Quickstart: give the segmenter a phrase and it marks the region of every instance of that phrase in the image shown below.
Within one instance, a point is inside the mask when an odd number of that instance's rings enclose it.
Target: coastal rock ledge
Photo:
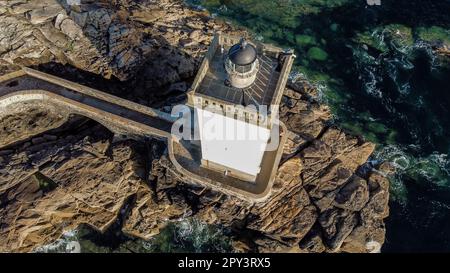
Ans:
[[[376,170],[365,164],[374,150],[374,145],[352,136],[333,126],[328,125],[330,114],[328,108],[307,99],[310,95],[305,83],[296,83],[296,91],[286,88],[284,100],[281,117],[291,131],[270,197],[265,202],[253,204],[206,188],[185,183],[167,158],[165,143],[155,139],[144,143],[119,139],[101,125],[72,116],[63,126],[14,144],[0,150],[0,227],[0,251],[29,251],[38,246],[52,242],[66,230],[74,229],[81,224],[86,224],[101,232],[106,231],[120,216],[124,233],[148,240],[157,234],[170,222],[192,217],[209,224],[221,225],[232,230],[233,247],[237,251],[282,252],[365,252],[378,251],[384,241],[385,232],[383,219],[388,216],[388,181],[389,165],[383,164]],[[40,111],[0,116],[1,128],[14,117],[16,125],[23,120],[22,128],[30,134],[30,120],[40,120]],[[64,110],[46,112],[45,121],[53,114],[55,123],[59,123]],[[30,110],[40,106],[29,104]],[[10,133],[1,130],[2,137]]]
[[[27,252],[56,240],[65,232],[85,224],[102,233],[118,225],[124,234],[148,240],[161,232],[169,223],[192,217],[202,222],[228,228],[234,250],[238,252],[378,252],[385,240],[384,219],[388,216],[389,184],[388,176],[393,172],[389,163],[375,164],[369,160],[376,146],[333,126],[330,108],[319,103],[317,90],[305,80],[296,80],[285,89],[279,116],[289,130],[288,139],[270,197],[262,203],[252,203],[184,181],[168,159],[166,144],[156,138],[141,142],[117,136],[101,125],[82,117],[71,115],[56,106],[31,102],[17,105],[0,113],[0,252]],[[18,65],[36,65],[48,63],[63,63],[105,77],[113,76],[122,80],[132,79],[137,73],[144,85],[131,81],[129,89],[136,93],[122,95],[127,98],[145,91],[187,83],[196,71],[201,54],[206,50],[214,31],[234,32],[234,27],[213,20],[203,12],[192,11],[176,0],[144,1],[138,5],[131,1],[119,1],[113,6],[103,1],[78,7],[64,5],[65,1],[0,1],[0,75],[16,70]]]

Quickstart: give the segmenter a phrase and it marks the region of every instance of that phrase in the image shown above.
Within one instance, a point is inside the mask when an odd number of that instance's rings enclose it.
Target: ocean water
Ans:
[[[320,87],[323,101],[331,106],[337,124],[353,133],[361,135],[378,145],[373,160],[389,160],[395,164],[398,171],[391,179],[390,217],[386,220],[387,236],[382,252],[450,251],[450,60],[435,54],[433,49],[444,44],[450,47],[450,0],[381,0],[379,5],[369,5],[363,0],[192,0],[187,2],[195,7],[209,10],[213,16],[249,29],[254,38],[288,48],[294,48],[297,56],[294,72],[302,75]]]
[[[121,225],[118,223],[113,224],[111,228],[102,234],[87,226],[82,226],[74,230],[68,230],[64,232],[61,238],[49,244],[35,248],[32,252],[41,253],[172,253],[213,253],[218,252],[227,253],[233,251],[229,237],[229,231],[221,227],[209,225],[192,218],[171,222],[159,233],[148,241],[142,239],[129,237],[121,232]]]

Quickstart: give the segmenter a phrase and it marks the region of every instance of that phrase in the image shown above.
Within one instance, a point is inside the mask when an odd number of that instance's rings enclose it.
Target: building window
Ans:
[[[249,64],[251,65],[243,65],[245,66],[236,65],[234,68],[236,72],[241,73],[246,73],[252,71],[253,67],[253,64]]]

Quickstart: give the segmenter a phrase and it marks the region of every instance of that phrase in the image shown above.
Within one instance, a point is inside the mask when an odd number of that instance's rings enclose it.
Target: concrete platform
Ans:
[[[205,186],[233,195],[251,202],[261,202],[268,198],[274,181],[283,152],[283,148],[287,138],[287,130],[284,124],[280,123],[280,139],[277,149],[272,151],[265,151],[261,165],[261,171],[257,176],[255,182],[250,182],[226,175],[222,172],[217,172],[213,170],[205,168],[201,165],[201,151],[199,145],[193,145],[188,141],[171,138],[169,142],[169,154],[171,162],[175,165],[177,171],[184,175],[184,178]]]

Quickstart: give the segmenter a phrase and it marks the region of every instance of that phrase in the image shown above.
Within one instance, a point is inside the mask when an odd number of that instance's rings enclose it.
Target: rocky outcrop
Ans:
[[[27,66],[51,62],[68,63],[80,69],[108,77],[113,76],[123,80],[131,79],[138,74],[143,88],[157,87],[186,79],[193,76],[199,61],[198,57],[206,50],[215,31],[232,31],[229,25],[216,23],[207,13],[190,10],[180,1],[167,0],[161,1],[145,1],[138,3],[134,1],[82,1],[80,6],[73,1],[61,0],[49,0],[11,1],[1,0],[0,5],[0,58],[12,64],[26,65]]]
[[[28,251],[57,239],[64,231],[85,224],[103,232],[119,221],[123,233],[148,240],[158,233],[171,221],[192,217],[209,224],[220,225],[230,229],[235,251],[278,252],[377,252],[383,243],[385,231],[383,220],[388,214],[389,183],[386,176],[392,171],[388,163],[373,167],[367,162],[375,146],[332,125],[329,108],[319,103],[318,90],[300,78],[286,87],[279,116],[289,130],[288,139],[270,197],[265,202],[253,204],[182,180],[167,158],[165,143],[155,140],[144,143],[120,139],[99,125],[70,117],[62,111],[36,104],[14,105],[14,111],[0,115],[0,251]],[[51,62],[69,63],[81,69],[105,76],[130,79],[137,75],[138,81],[131,80],[127,91],[144,90],[157,86],[168,86],[167,92],[182,93],[187,89],[186,79],[193,76],[201,54],[207,47],[215,30],[233,32],[230,26],[214,21],[205,13],[190,10],[175,0],[149,1],[118,1],[114,6],[108,1],[87,1],[81,6],[68,5],[66,1],[0,1],[0,73],[6,73],[22,65],[33,65]]]
[[[445,45],[441,47],[436,50],[437,53],[442,56],[449,57],[450,57],[450,50],[448,46]]]
[[[135,163],[139,160],[132,160],[135,156],[132,143],[128,142],[121,142],[111,143],[111,135],[107,130],[97,127],[82,130],[75,134],[70,134],[64,137],[51,137],[44,135],[38,144],[35,138],[15,149],[14,153],[2,154],[0,160],[2,162],[0,195],[2,205],[0,210],[1,234],[2,239],[0,245],[0,252],[23,251],[29,251],[37,245],[50,242],[61,235],[62,231],[73,228],[82,223],[94,226],[101,231],[105,231],[115,220],[129,197],[145,186],[137,175]]]
[[[153,139],[145,145],[130,141],[115,142],[115,137],[104,128],[82,128],[63,137],[58,137],[62,133],[37,136],[24,143],[10,147],[8,153],[0,153],[0,161],[3,162],[0,193],[2,204],[1,214],[2,238],[8,238],[0,241],[0,251],[27,251],[58,238],[64,230],[70,229],[82,224],[87,224],[100,231],[105,231],[119,216],[122,220],[122,231],[132,236],[149,239],[159,233],[169,222],[189,217],[195,217],[203,222],[225,226],[231,229],[236,250],[267,252],[279,251],[286,252],[364,252],[377,251],[384,241],[384,227],[383,220],[388,214],[388,181],[385,175],[390,172],[388,164],[382,164],[378,171],[365,166],[366,171],[358,171],[374,150],[374,145],[347,134],[338,128],[328,125],[325,117],[330,117],[327,108],[307,99],[306,92],[297,85],[297,91],[286,89],[285,98],[293,101],[280,115],[289,127],[296,128],[297,138],[288,143],[284,151],[284,161],[279,168],[271,195],[265,202],[253,204],[197,185],[192,185],[180,180],[180,176],[167,158],[165,143]],[[15,119],[27,123],[26,115],[16,114]],[[296,127],[299,119],[306,125]],[[301,115],[305,119],[300,119],[295,115]]]
[[[13,105],[0,114],[0,134],[0,147],[4,147],[8,145],[44,132],[50,129],[59,127],[67,121],[68,117],[66,114],[59,109],[51,105],[45,105],[42,103],[30,103],[32,104]]]

